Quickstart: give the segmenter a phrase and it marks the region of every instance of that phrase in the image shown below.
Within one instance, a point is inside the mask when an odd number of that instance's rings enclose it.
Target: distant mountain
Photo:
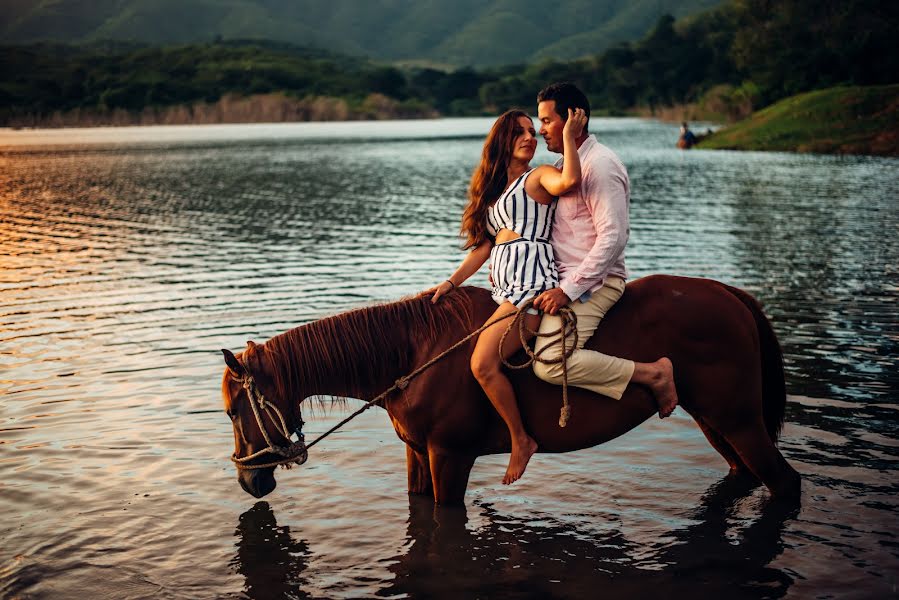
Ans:
[[[558,0],[554,2],[531,0],[288,0],[0,0],[0,38],[6,43],[53,41],[72,43],[113,40],[161,44],[207,42],[216,39],[266,39],[316,47],[383,60],[452,66],[482,66],[526,63],[547,58],[569,59],[599,53],[616,43],[642,37],[664,13],[682,17],[721,4],[721,0]]]

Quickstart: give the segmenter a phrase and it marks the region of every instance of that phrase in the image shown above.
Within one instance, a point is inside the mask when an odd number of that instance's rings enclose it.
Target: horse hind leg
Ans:
[[[751,475],[751,473],[732,446],[725,440],[723,436],[716,431],[701,418],[694,415],[695,420],[711,445],[725,460],[729,466],[729,476]]]
[[[797,498],[800,494],[800,476],[786,461],[771,439],[761,419],[720,431],[725,440],[737,453],[743,463],[769,490],[774,498]]]

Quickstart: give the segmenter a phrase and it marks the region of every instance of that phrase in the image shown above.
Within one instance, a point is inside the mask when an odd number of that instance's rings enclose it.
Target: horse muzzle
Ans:
[[[238,470],[238,480],[243,490],[256,498],[261,498],[267,495],[273,491],[277,485],[274,475],[274,467],[250,470]]]

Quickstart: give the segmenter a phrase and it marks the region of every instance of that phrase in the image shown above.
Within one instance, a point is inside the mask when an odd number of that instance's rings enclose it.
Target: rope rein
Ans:
[[[562,364],[562,396],[563,404],[560,415],[559,426],[563,428],[567,425],[570,415],[570,407],[568,399],[568,380],[567,365],[568,359],[577,347],[578,340],[577,325],[577,315],[569,306],[560,307],[561,326],[556,330],[543,333],[528,328],[522,315],[532,303],[533,299],[525,303],[515,314],[515,319],[504,332],[499,343],[500,359],[507,368],[515,370],[526,368],[537,362],[545,364]],[[516,321],[519,325],[518,329],[521,345],[530,358],[518,366],[509,362],[502,356],[502,350],[506,337],[512,329]],[[527,344],[528,335],[535,337],[559,337],[536,352]],[[551,359],[540,357],[546,350],[558,344],[562,344],[562,352],[556,359]],[[572,344],[570,348],[566,343],[567,336],[572,336]]]
[[[302,465],[308,458],[308,449],[371,407],[380,402],[396,390],[405,390],[413,379],[479,334],[496,323],[509,318],[513,319],[502,335],[498,348],[499,358],[506,367],[517,370],[529,367],[535,362],[547,364],[562,364],[562,407],[558,426],[565,428],[570,417],[568,394],[567,360],[576,348],[578,339],[576,313],[568,306],[560,308],[561,326],[558,330],[541,333],[528,328],[523,316],[533,302],[532,298],[516,310],[490,320],[405,376],[398,378],[392,386],[366,403],[359,409],[319,436],[307,445],[302,430],[302,420],[294,432],[299,438],[297,442],[291,441],[291,434],[281,413],[276,406],[266,401],[248,370],[244,367],[245,375],[239,380],[247,391],[254,415],[268,447],[245,457],[237,457],[232,455],[231,459],[240,470],[252,470],[278,466],[290,467],[294,464]],[[508,362],[502,353],[506,337],[517,323],[522,346],[529,357],[524,363],[516,365]],[[278,446],[271,441],[259,410],[264,410],[280,435],[292,443],[288,446]],[[535,353],[527,344],[528,335],[536,337],[560,337]],[[285,458],[262,464],[246,464],[251,460],[268,452]],[[562,343],[562,353],[558,358],[548,359],[540,356],[549,348]],[[573,341],[570,347],[565,343],[569,335]],[[272,410],[277,417],[277,422],[272,415]]]

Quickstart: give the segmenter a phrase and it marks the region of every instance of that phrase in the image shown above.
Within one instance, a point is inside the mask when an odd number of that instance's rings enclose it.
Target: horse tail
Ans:
[[[744,304],[750,311],[754,318],[759,337],[762,373],[762,409],[765,426],[772,441],[776,442],[780,434],[784,422],[786,401],[786,389],[782,351],[775,333],[769,320],[764,313],[760,304],[755,298],[743,290],[722,284],[727,290]]]

